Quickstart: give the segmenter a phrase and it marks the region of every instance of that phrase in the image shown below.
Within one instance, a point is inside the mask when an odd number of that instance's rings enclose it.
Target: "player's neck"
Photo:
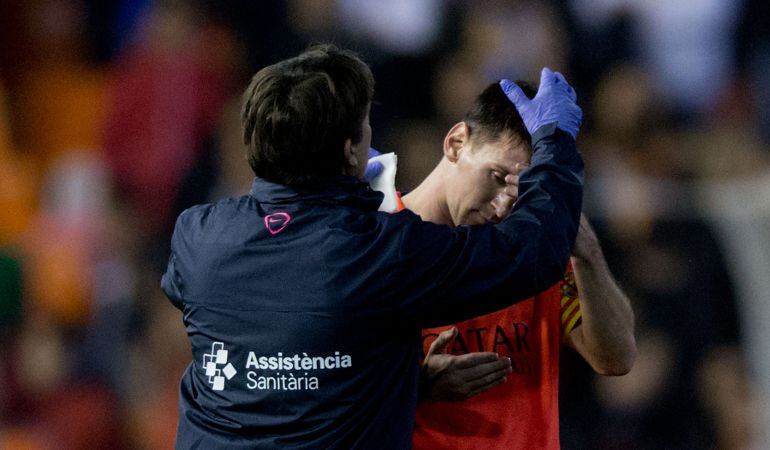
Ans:
[[[449,213],[445,191],[445,179],[446,162],[442,159],[436,167],[423,181],[420,185],[402,198],[405,207],[420,216],[423,220],[443,225],[455,226]]]

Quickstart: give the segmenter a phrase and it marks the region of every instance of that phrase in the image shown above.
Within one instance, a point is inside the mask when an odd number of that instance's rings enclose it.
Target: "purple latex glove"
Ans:
[[[368,162],[364,173],[363,180],[367,182],[371,182],[375,178],[383,171],[384,167],[380,162]],[[380,152],[370,147],[368,150],[368,157],[372,158],[380,155]]]
[[[522,118],[527,129],[531,135],[543,126],[552,123],[575,138],[579,130],[582,120],[582,111],[576,102],[576,94],[574,90],[566,81],[562,74],[543,68],[538,91],[534,98],[530,100],[519,87],[516,83],[505,79],[500,81],[500,86],[507,96],[515,106]]]

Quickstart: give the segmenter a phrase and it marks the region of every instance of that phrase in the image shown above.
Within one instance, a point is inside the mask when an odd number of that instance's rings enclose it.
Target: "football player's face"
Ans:
[[[519,172],[528,164],[531,151],[527,142],[520,139],[513,140],[502,138],[474,145],[473,140],[468,141],[465,149],[459,153],[455,166],[455,178],[450,181],[447,196],[449,212],[455,225],[470,225],[488,223],[498,223],[509,214],[517,198]]]

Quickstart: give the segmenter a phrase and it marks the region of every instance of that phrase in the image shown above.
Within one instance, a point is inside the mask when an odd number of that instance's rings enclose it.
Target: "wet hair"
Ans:
[[[463,118],[470,130],[470,137],[480,144],[500,139],[508,139],[514,141],[523,140],[531,145],[531,137],[526,128],[520,115],[514,105],[507,97],[501,88],[498,81],[487,86],[475,100],[472,106]],[[535,90],[529,83],[517,80],[516,82],[530,99],[535,96]]]
[[[247,159],[255,175],[268,181],[293,186],[303,185],[315,179],[342,174],[345,166],[344,147],[347,138],[354,144],[359,143],[364,135],[362,125],[373,97],[374,79],[368,66],[355,53],[326,44],[311,47],[300,55],[263,68],[255,74],[244,93],[241,115],[244,143],[247,147]]]

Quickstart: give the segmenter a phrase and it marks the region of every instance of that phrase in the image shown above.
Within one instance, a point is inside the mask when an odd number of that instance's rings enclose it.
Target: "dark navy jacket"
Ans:
[[[510,217],[498,224],[454,228],[428,223],[409,211],[392,214],[376,212],[382,196],[352,177],[337,177],[300,192],[256,178],[250,195],[192,208],[179,215],[172,241],[172,254],[161,286],[183,315],[194,359],[182,377],[177,448],[409,448],[416,404],[422,328],[453,323],[500,309],[548,288],[562,277],[577,232],[583,186],[582,161],[570,136],[550,126],[534,135],[531,167],[520,176],[520,198]]]

